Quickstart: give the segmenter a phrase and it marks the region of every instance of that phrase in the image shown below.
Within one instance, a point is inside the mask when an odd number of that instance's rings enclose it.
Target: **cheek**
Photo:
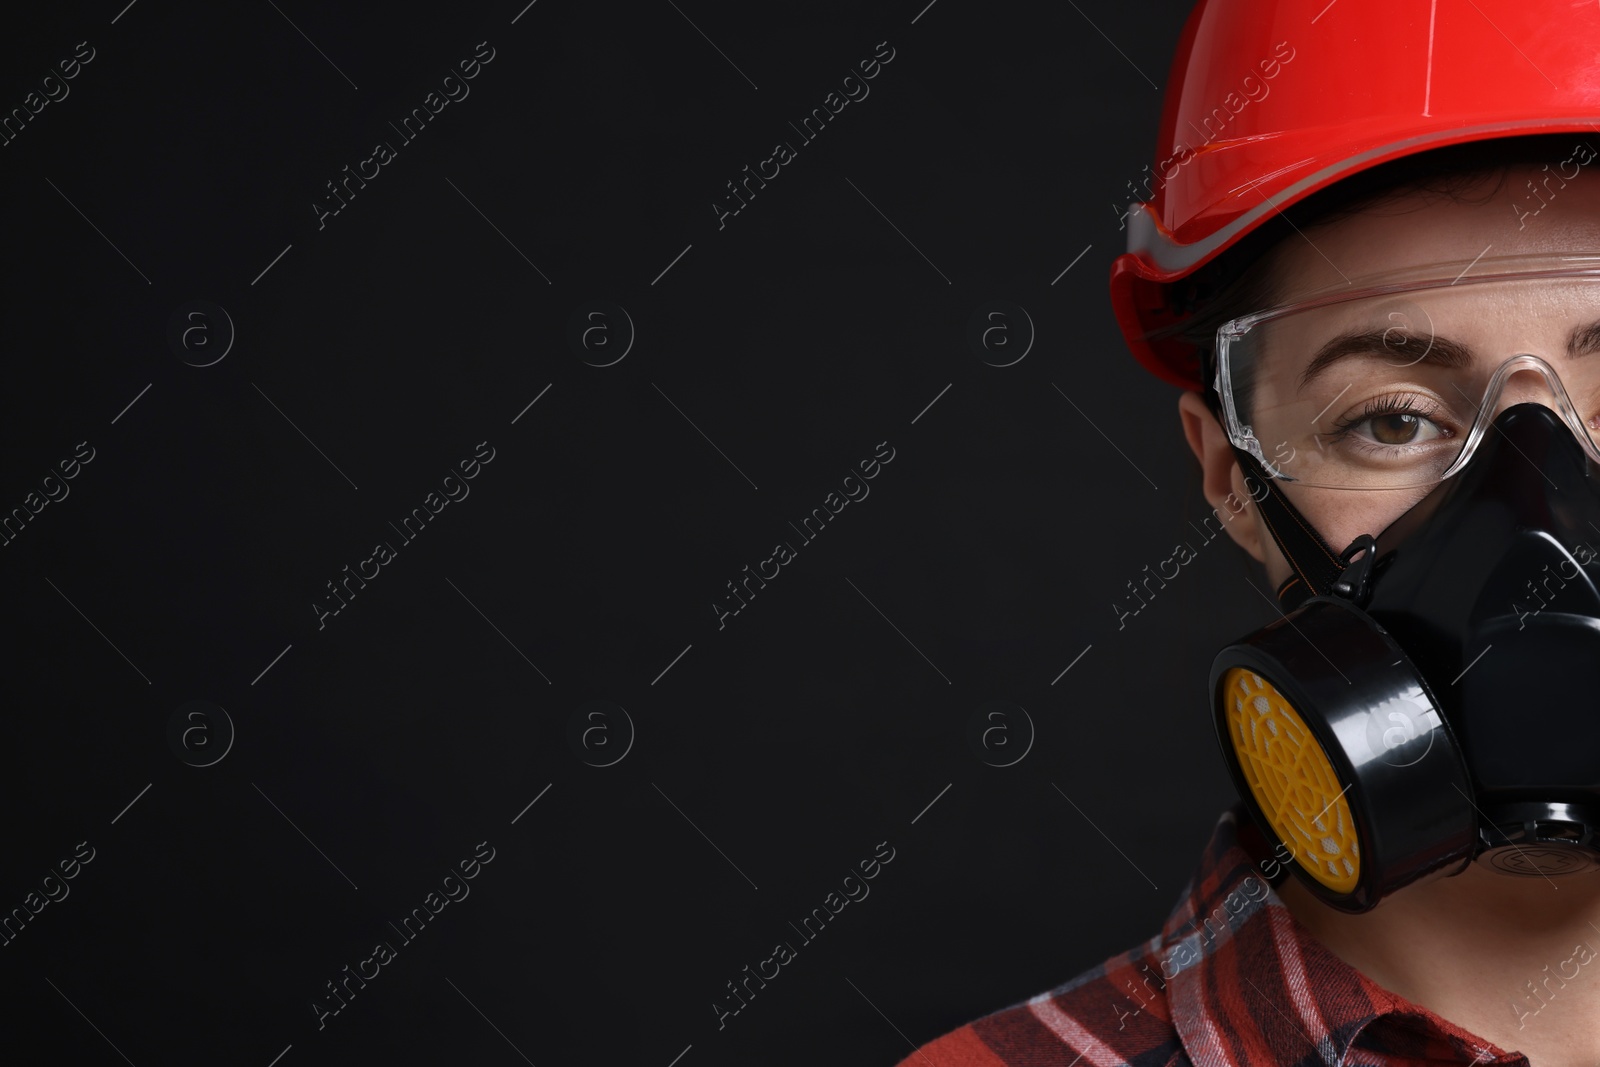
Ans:
[[[1430,487],[1419,487],[1415,489],[1387,491],[1354,491],[1302,488],[1292,498],[1295,505],[1334,550],[1342,552],[1360,534],[1378,535],[1426,496]]]

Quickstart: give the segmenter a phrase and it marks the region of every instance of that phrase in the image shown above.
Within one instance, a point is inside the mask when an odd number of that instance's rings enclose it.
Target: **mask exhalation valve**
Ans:
[[[1483,849],[1476,860],[1500,873],[1533,877],[1547,877],[1600,869],[1600,833],[1590,811],[1571,804],[1527,801],[1501,804],[1489,813],[1488,825],[1481,826],[1479,834]]]

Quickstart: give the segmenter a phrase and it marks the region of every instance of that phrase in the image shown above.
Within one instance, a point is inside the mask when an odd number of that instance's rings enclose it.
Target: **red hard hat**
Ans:
[[[1164,380],[1191,389],[1200,388],[1199,352],[1182,338],[1149,339],[1148,332],[1178,321],[1170,302],[1171,283],[1184,278],[1272,218],[1277,211],[1349,176],[1390,160],[1451,144],[1533,134],[1600,130],[1600,3],[1554,5],[1523,0],[1469,0],[1465,5],[1427,0],[1200,0],[1185,25],[1169,75],[1148,202],[1134,204],[1125,218],[1128,250],[1112,263],[1110,283],[1114,311],[1128,344],[1142,365]]]

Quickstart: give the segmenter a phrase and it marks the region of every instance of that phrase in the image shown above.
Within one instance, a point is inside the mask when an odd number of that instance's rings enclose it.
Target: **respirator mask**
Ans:
[[[1209,679],[1216,728],[1228,769],[1254,821],[1293,858],[1290,868],[1319,899],[1344,912],[1367,912],[1390,893],[1426,877],[1454,875],[1474,861],[1508,875],[1554,879],[1600,865],[1600,256],[1541,256],[1475,261],[1470,270],[1416,269],[1231,321],[1219,329],[1213,402],[1246,475],[1269,486],[1257,507],[1295,573],[1279,590],[1282,617],[1219,652]],[[1362,531],[1345,545],[1331,545],[1290,500],[1291,493],[1313,512]]]

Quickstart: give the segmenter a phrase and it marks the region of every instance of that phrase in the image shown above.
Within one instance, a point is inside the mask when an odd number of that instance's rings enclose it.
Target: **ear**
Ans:
[[[1179,397],[1180,419],[1185,436],[1201,466],[1203,495],[1219,515],[1225,518],[1236,516],[1246,521],[1230,521],[1223,523],[1232,539],[1259,562],[1266,564],[1266,551],[1269,546],[1274,556],[1278,555],[1276,546],[1266,534],[1227,435],[1199,392],[1190,390]]]

